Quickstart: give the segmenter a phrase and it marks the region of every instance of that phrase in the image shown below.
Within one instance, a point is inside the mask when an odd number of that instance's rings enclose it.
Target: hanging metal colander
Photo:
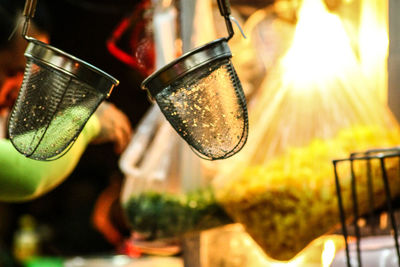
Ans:
[[[117,80],[95,67],[60,50],[26,35],[28,21],[34,11],[31,1],[27,0],[26,7],[30,7],[30,15],[24,25],[23,36],[29,43],[25,52],[27,60],[22,86],[15,104],[11,112],[8,124],[8,132],[11,142],[18,151],[28,157],[39,160],[51,160],[62,156],[74,142],[90,117],[102,101],[109,96],[114,86],[118,84]]]
[[[226,1],[218,1],[221,13],[225,18],[228,26],[229,37],[218,39],[185,54],[162,68],[143,81],[142,86],[157,103],[166,118],[181,137],[197,152],[207,159],[225,159],[237,153],[244,145],[247,139],[248,131],[248,118],[246,101],[240,81],[230,60],[232,55],[227,43],[233,34],[232,26],[230,22],[230,12]]]
[[[169,122],[185,141],[198,152],[209,159],[221,159],[231,156],[240,150],[246,141],[248,129],[248,122],[246,102],[241,85],[230,59],[231,53],[227,44],[227,40],[222,38],[192,51],[166,66],[148,78],[143,83],[143,87],[148,90]]]

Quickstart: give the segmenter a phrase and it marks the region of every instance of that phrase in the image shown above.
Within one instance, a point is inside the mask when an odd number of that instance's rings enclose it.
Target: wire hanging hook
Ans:
[[[224,17],[227,29],[229,36],[228,34],[227,40],[229,40],[233,37],[234,33],[233,27],[232,25],[232,21],[236,24],[240,31],[243,37],[246,39],[244,32],[239,23],[231,14],[230,4],[229,0],[217,0],[217,1],[221,16],[223,16]]]
[[[244,32],[237,19],[231,15],[229,17],[231,21],[235,22],[235,23],[239,29],[242,35],[246,40],[247,38]]]

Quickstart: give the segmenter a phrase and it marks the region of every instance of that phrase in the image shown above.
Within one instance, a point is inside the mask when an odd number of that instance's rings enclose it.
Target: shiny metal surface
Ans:
[[[149,91],[152,96],[154,96],[164,88],[173,82],[186,74],[195,70],[215,60],[232,57],[232,55],[226,38],[221,38],[188,52],[177,59],[168,64],[151,75],[142,82],[142,89]]]
[[[26,0],[23,12],[23,16],[24,16],[30,19],[33,18],[36,10],[37,0]]]
[[[56,48],[30,37],[28,37],[29,44],[25,52],[25,57],[34,59],[34,60],[64,73],[65,74],[75,78],[88,84],[108,97],[111,93],[114,86],[118,85],[119,81],[103,71],[88,63],[64,52]]]
[[[26,39],[28,39],[27,34],[30,22],[30,21],[34,16],[36,10],[37,0],[26,0],[23,12],[23,17],[24,15],[25,19],[22,30],[22,36]],[[18,25],[17,26],[18,28]]]

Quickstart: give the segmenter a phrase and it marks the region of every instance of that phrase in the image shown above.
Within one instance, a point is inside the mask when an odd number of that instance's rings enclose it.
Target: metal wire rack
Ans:
[[[398,159],[397,165],[398,171],[394,174],[398,177],[390,177],[398,182],[400,177],[400,147],[392,147],[394,148],[373,149],[362,152],[351,153],[349,158],[341,159],[336,159],[332,161],[334,168],[335,182],[338,200],[338,205],[340,214],[341,228],[345,241],[345,247],[346,263],[348,267],[353,265],[361,267],[363,263],[362,258],[363,251],[359,241],[366,236],[380,235],[384,232],[379,229],[379,215],[383,212],[387,213],[387,217],[390,222],[390,226],[384,233],[384,234],[393,236],[398,266],[400,266],[400,254],[398,226],[395,214],[395,201],[389,181],[389,176],[387,162],[388,159]],[[360,206],[358,190],[358,185],[355,172],[355,164],[361,161],[365,162],[366,172],[367,200],[368,212],[362,214],[359,209]],[[345,210],[343,195],[343,189],[341,183],[341,178],[338,169],[340,165],[347,162],[350,166],[349,171],[351,187],[350,189],[352,210],[352,214]],[[377,208],[374,192],[374,185],[378,179],[382,179],[385,202],[382,207]],[[356,258],[350,256],[349,236],[354,236],[355,253]],[[366,223],[365,226],[360,226],[360,219],[365,219]],[[374,170],[371,161],[375,161]]]

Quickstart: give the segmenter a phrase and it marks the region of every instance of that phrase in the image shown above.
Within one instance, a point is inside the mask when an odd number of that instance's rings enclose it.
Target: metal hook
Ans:
[[[231,15],[229,17],[231,21],[235,22],[235,23],[239,29],[242,35],[246,40],[247,38],[242,28],[236,18]]]
[[[246,35],[245,35],[243,30],[239,23],[231,14],[231,12],[229,0],[218,0],[218,6],[220,11],[221,17],[222,15],[225,19],[226,24],[229,36],[228,35],[227,40],[229,40],[233,37],[234,33],[234,32],[231,21],[232,21],[236,24],[240,31],[243,37],[246,39]]]

